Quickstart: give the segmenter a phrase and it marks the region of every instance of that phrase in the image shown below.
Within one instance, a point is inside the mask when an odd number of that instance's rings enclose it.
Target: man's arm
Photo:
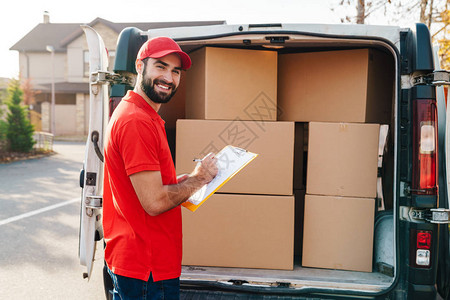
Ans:
[[[188,199],[194,193],[204,185],[208,183],[214,178],[218,171],[216,164],[217,160],[212,153],[204,158],[202,162],[198,164],[192,173],[180,183],[172,185],[163,185],[162,182],[160,171],[143,171],[130,175],[131,182],[143,208],[150,216],[156,216],[173,208],[179,205]]]

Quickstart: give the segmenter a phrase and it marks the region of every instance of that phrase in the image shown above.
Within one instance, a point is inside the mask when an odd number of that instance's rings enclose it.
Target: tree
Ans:
[[[340,19],[342,23],[354,23],[361,24],[372,23],[374,24],[381,21],[392,24],[404,26],[409,23],[421,22],[425,24],[430,28],[432,24],[438,22],[440,13],[444,10],[447,4],[448,0],[363,0],[339,0],[338,5],[331,8],[332,11],[336,11],[340,8],[347,8],[356,7],[356,15],[348,14],[348,9],[346,12],[346,16]]]
[[[9,147],[11,151],[24,152],[30,152],[35,144],[33,137],[34,129],[30,122],[26,116],[26,108],[21,104],[23,101],[23,92],[20,86],[20,81],[17,79],[11,79],[8,88],[8,97],[6,102],[9,112],[7,115],[7,125],[6,136],[9,143]]]
[[[22,82],[21,86],[23,93],[23,103],[26,105],[34,105],[36,102],[35,98],[37,94],[40,94],[40,91],[35,91],[37,90],[33,89],[33,85],[31,81],[31,79],[25,79],[21,78],[21,82]]]
[[[356,23],[359,24],[364,24],[365,16],[365,0],[357,0],[357,8]]]
[[[6,151],[6,138],[7,124],[5,120],[5,103],[7,96],[7,81],[5,80],[0,80],[0,153],[4,151]]]
[[[6,141],[7,124],[3,119],[3,117],[4,113],[2,108],[0,106],[0,153],[3,149],[4,151],[4,145]]]
[[[330,9],[338,13],[344,13],[345,17],[341,18],[341,23],[353,23],[362,24],[371,23],[373,24],[380,23],[393,25],[404,26],[406,27],[418,22],[426,24],[430,30],[432,37],[434,43],[438,43],[440,47],[439,55],[441,60],[441,67],[448,70],[450,67],[450,43],[447,39],[448,33],[448,26],[450,22],[449,0],[339,0],[336,5]],[[356,7],[356,14],[348,14],[348,8]]]
[[[440,21],[442,25],[438,31],[434,33],[433,37],[439,44],[439,49],[440,47],[439,53],[441,61],[441,66],[443,69],[450,70],[450,40],[448,40],[449,32],[448,27],[450,23],[450,12],[447,6],[444,11],[441,12],[440,17]]]
[[[368,1],[364,0],[340,0],[337,2],[337,6],[332,6],[331,10],[339,14],[345,14],[345,17],[341,17],[341,23],[348,23],[365,24],[369,17],[374,16],[374,14],[376,19],[381,11],[384,15],[388,12],[387,7],[391,4],[392,0],[372,0]],[[348,8],[352,8],[356,6],[356,15],[349,13]]]

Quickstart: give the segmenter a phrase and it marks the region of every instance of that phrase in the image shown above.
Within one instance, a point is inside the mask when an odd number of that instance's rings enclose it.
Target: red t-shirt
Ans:
[[[148,170],[160,171],[163,185],[177,184],[176,174],[164,127],[164,122],[152,107],[140,96],[130,90],[115,110],[109,122],[105,140],[105,165],[104,180],[103,223],[104,236],[106,244],[105,253],[105,259],[108,266],[115,274],[147,281],[151,273],[155,281],[177,278],[181,275],[182,241],[181,210],[180,206],[154,217],[147,214],[141,205],[130,180],[129,176],[135,173]]]

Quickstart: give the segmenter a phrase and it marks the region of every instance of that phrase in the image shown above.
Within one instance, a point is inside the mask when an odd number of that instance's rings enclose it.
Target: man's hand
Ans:
[[[196,177],[197,179],[205,184],[209,183],[217,174],[218,173],[217,160],[214,153],[209,153],[208,155],[203,158],[201,162],[198,163],[194,170],[191,174],[192,177]]]

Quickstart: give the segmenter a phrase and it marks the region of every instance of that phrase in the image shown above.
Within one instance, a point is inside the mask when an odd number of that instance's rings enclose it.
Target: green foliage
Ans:
[[[7,151],[7,141],[6,137],[7,127],[7,123],[2,119],[0,119],[0,156],[1,158],[1,154]],[[0,112],[0,118],[4,117],[3,116],[2,112]]]
[[[7,124],[4,120],[0,119],[0,143],[4,141],[6,141],[6,137],[7,129],[8,125]],[[1,117],[2,113],[0,116]]]
[[[0,89],[0,148],[2,148],[3,143],[6,139],[6,135],[7,125],[4,119],[4,114],[3,105],[5,97],[1,92],[2,92]]]
[[[3,104],[5,102],[6,96],[6,90],[4,89],[0,86],[0,153],[6,151],[7,140],[6,139],[7,124],[4,119],[5,111],[4,113]]]
[[[32,149],[35,142],[33,138],[34,128],[26,116],[26,108],[21,103],[23,100],[23,92],[20,86],[20,81],[16,79],[12,79],[8,87],[8,95],[6,103],[9,110],[7,117],[7,124],[6,137],[9,143],[10,150],[20,152],[30,152]]]

